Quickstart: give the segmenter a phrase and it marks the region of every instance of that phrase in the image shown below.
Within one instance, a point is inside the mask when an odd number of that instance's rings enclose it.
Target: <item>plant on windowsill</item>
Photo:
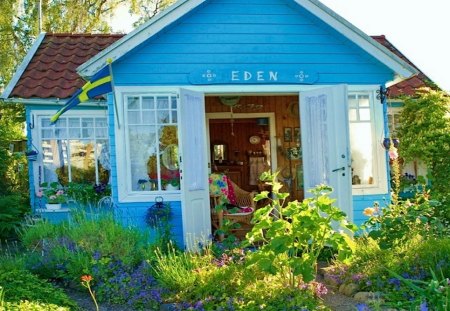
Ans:
[[[66,193],[63,187],[57,182],[49,183],[42,183],[40,188],[37,194],[37,197],[46,199],[46,208],[49,210],[56,210],[61,209],[62,204],[67,203],[68,198]]]
[[[180,174],[178,170],[174,170],[176,171],[168,171],[164,174],[162,176],[162,184],[165,190],[178,190],[180,187]]]

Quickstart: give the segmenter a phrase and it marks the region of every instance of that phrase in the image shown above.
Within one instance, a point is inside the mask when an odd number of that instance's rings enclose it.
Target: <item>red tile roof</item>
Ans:
[[[79,88],[83,86],[86,82],[76,72],[77,67],[84,63],[98,53],[103,50],[122,37],[124,34],[76,34],[62,33],[60,34],[46,34],[39,47],[13,89],[9,97],[32,98],[38,98],[42,99],[49,98],[68,98]]]
[[[430,78],[429,78],[418,68],[404,55],[393,45],[388,41],[384,35],[378,36],[371,36],[371,37],[402,59],[411,65],[420,72],[416,75],[393,85],[388,88],[389,93],[389,97],[394,98],[398,97],[402,95],[414,96],[417,88],[424,87],[433,87],[434,84]]]
[[[82,64],[98,53],[106,48],[125,35],[121,34],[73,34],[63,33],[61,34],[46,34],[44,39],[16,84],[9,96],[29,99],[34,98],[46,99],[51,98],[69,98],[76,90],[84,85],[85,81],[77,74],[76,69]],[[426,81],[432,81],[419,70],[419,74],[406,80],[389,87],[390,97],[396,97],[400,95],[414,95],[416,88],[428,85]],[[399,51],[383,36],[371,36],[377,41],[401,58],[406,61],[417,69],[419,69]]]

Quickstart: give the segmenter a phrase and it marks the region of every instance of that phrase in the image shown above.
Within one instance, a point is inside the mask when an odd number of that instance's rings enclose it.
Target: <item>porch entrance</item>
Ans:
[[[282,191],[290,193],[290,199],[303,199],[304,194],[303,189],[302,162],[300,154],[295,152],[300,151],[300,126],[298,102],[298,96],[284,95],[286,96],[210,96],[206,97],[206,111],[208,132],[210,145],[209,158],[211,172],[224,172],[241,188],[247,191],[261,191],[263,185],[258,182],[260,174],[264,171],[280,171],[280,179],[284,184]],[[229,103],[232,99],[236,103]]]

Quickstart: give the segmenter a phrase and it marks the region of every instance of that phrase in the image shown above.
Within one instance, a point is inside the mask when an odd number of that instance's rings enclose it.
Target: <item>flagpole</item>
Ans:
[[[117,121],[118,129],[120,129],[120,124],[118,110],[116,96],[115,92],[114,87],[115,86],[114,81],[112,69],[112,59],[110,58],[109,57],[106,61],[108,65],[109,71],[111,78],[111,85],[113,96],[115,112],[116,117]]]

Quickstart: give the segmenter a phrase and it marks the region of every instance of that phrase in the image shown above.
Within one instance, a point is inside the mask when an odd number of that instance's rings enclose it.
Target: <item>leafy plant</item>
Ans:
[[[4,301],[11,302],[19,302],[23,300],[36,301],[70,307],[75,307],[75,303],[70,299],[67,296],[61,289],[55,287],[48,282],[40,279],[26,270],[14,270],[6,271],[0,269],[2,273],[0,273],[0,282],[4,289]]]
[[[156,255],[153,269],[155,276],[159,283],[163,285],[167,289],[175,291],[182,290],[190,290],[196,283],[198,276],[194,271],[194,269],[199,268],[195,265],[194,254],[180,251],[171,245],[166,253],[162,253],[160,249],[155,250],[155,255]]]
[[[401,124],[398,132],[400,140],[400,155],[407,161],[418,159],[422,160],[426,165],[430,172],[429,176],[431,183],[433,197],[440,200],[443,204],[439,214],[450,221],[450,199],[448,195],[450,192],[450,161],[448,161],[448,156],[450,152],[450,118],[447,117],[450,110],[450,99],[445,92],[428,89],[419,89],[415,97],[408,97],[404,99],[404,107],[401,113]]]
[[[54,182],[50,183],[43,183],[40,185],[43,189],[39,189],[37,196],[39,197],[43,197],[45,198],[47,203],[50,204],[59,204],[66,203],[68,198],[63,187],[57,182]]]
[[[256,200],[266,199],[271,201],[268,205],[256,211],[253,220],[254,225],[251,232],[247,234],[248,245],[260,244],[256,250],[249,259],[250,264],[258,265],[263,271],[273,274],[288,276],[288,282],[292,288],[301,281],[308,282],[315,278],[317,260],[322,251],[327,245],[335,248],[338,252],[338,258],[343,260],[349,257],[352,252],[350,238],[344,232],[338,232],[333,229],[332,222],[337,222],[342,228],[351,232],[356,230],[356,226],[347,223],[345,214],[340,209],[333,205],[334,201],[328,196],[332,189],[324,185],[319,186],[312,190],[313,197],[306,199],[301,203],[296,201],[287,203],[285,201],[289,194],[279,192],[282,186],[276,179],[276,174],[273,175],[267,172],[262,175],[260,179],[272,186],[272,198],[269,198],[267,190],[256,196]]]
[[[20,232],[21,227],[24,219],[24,216],[30,211],[30,207],[26,203],[23,196],[16,194],[0,196],[0,240],[16,237]]]
[[[418,297],[417,297],[406,304],[410,307],[421,307],[421,310],[428,310],[428,307],[432,307],[436,311],[447,311],[450,307],[450,287],[449,278],[444,277],[444,275],[441,270],[439,277],[436,274],[433,269],[430,268],[431,279],[427,281],[408,279],[394,272],[389,270],[389,273],[402,282],[416,293]],[[406,305],[402,303],[402,307],[406,307]]]
[[[111,196],[111,190],[110,185],[106,184],[99,184],[99,185],[88,183],[83,183],[69,182],[67,188],[67,195],[72,199],[78,204],[82,206],[92,206],[96,207],[100,199],[106,196]]]

